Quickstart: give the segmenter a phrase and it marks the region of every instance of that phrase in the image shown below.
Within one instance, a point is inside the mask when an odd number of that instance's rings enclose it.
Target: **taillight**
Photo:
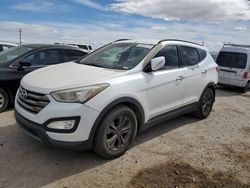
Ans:
[[[248,72],[244,72],[243,77],[243,79],[247,79],[248,75]]]
[[[216,67],[216,70],[219,74],[220,70],[219,67]]]

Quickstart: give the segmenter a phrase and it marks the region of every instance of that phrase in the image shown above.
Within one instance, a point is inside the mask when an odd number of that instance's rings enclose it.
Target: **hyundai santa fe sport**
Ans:
[[[15,114],[18,125],[28,134],[38,140],[53,146],[81,150],[92,149],[104,158],[113,158],[124,154],[132,143],[137,133],[151,126],[185,113],[192,113],[199,118],[207,118],[211,111],[215,98],[215,88],[218,78],[217,65],[205,47],[194,43],[177,40],[164,40],[160,41],[150,40],[121,40],[110,43],[79,60],[67,63],[44,68],[26,75],[22,80],[15,102]]]

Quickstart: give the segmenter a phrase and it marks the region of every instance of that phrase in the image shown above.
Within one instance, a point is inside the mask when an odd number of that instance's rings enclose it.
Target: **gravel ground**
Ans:
[[[218,89],[216,101],[212,112],[208,119],[202,121],[186,115],[169,121],[154,127],[138,135],[134,145],[124,156],[114,160],[106,160],[102,159],[92,152],[78,152],[66,151],[49,148],[32,139],[23,133],[15,124],[13,110],[0,114],[0,187],[58,187],[62,188],[81,187],[168,187],[172,188],[177,187],[188,187],[192,188],[199,187],[250,187],[250,93],[243,95],[233,90],[226,90]]]

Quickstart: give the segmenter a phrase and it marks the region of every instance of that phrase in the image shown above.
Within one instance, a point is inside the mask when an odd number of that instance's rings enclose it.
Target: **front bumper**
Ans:
[[[92,143],[91,139],[85,141],[73,142],[69,142],[54,140],[50,138],[46,132],[46,126],[31,121],[27,119],[20,114],[16,111],[15,112],[15,116],[17,124],[20,127],[24,130],[24,132],[37,140],[43,143],[54,147],[67,149],[78,150],[88,150],[92,148]]]

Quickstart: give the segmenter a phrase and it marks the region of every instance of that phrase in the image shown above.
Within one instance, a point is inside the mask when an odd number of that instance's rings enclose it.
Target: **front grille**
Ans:
[[[20,106],[26,110],[32,113],[38,114],[43,108],[47,106],[50,102],[49,98],[44,94],[37,93],[26,90],[24,88],[20,87],[19,89],[17,101]]]

